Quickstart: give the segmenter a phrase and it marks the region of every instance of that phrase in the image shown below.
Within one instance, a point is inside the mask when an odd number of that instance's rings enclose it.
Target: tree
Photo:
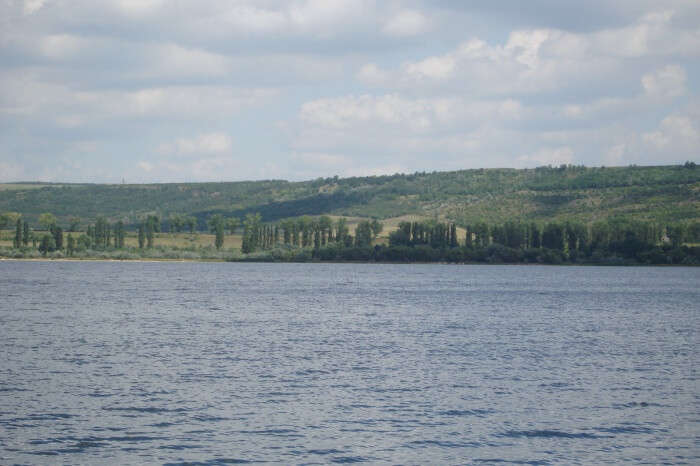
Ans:
[[[450,247],[453,248],[458,247],[457,229],[456,224],[452,223],[450,226]]]
[[[171,214],[168,221],[169,227],[171,232],[180,232],[185,224],[185,218],[179,214]]]
[[[319,226],[321,233],[321,244],[324,245],[328,242],[332,241],[333,235],[332,221],[330,217],[324,215],[319,218],[318,223],[319,221]]]
[[[40,224],[44,227],[44,230],[49,230],[51,226],[56,224],[56,218],[53,214],[49,213],[43,213],[39,215],[39,219],[38,220]]]
[[[23,226],[22,243],[25,247],[28,246],[31,237],[31,233],[30,231],[28,222],[23,222]]]
[[[126,235],[124,223],[121,219],[114,225],[114,244],[115,248],[124,248],[125,242],[125,237]]]
[[[147,216],[145,230],[147,246],[148,248],[152,248],[154,245],[154,240],[155,232],[160,232],[160,221],[158,217],[154,215]]]
[[[225,219],[219,214],[215,214],[217,215],[212,216],[208,221],[210,233],[215,234],[215,248],[220,249],[223,245],[224,241],[224,237]]]
[[[314,249],[318,250],[320,248],[321,244],[321,232],[320,227],[316,226],[316,228],[314,228],[313,241],[314,245]]]
[[[92,244],[91,239],[87,234],[82,234],[77,238],[76,243],[76,249],[79,250],[85,250],[91,248]]]
[[[667,235],[673,247],[677,248],[681,246],[685,240],[686,234],[686,229],[685,225],[681,224],[670,226],[667,227]]]
[[[60,226],[54,225],[53,225],[51,229],[51,233],[54,239],[54,245],[55,249],[59,250],[63,248],[63,230]]]
[[[376,239],[378,236],[383,230],[383,224],[376,219],[373,219],[370,224],[373,239]]]
[[[110,228],[109,224],[104,216],[99,216],[96,220],[95,227],[91,230],[93,238],[94,246],[98,248],[102,249],[109,246]]]
[[[16,221],[15,238],[14,236],[13,247],[16,248],[21,248],[22,238],[23,223],[20,217],[19,217]]]
[[[312,241],[312,231],[313,233],[312,224],[313,222],[309,216],[303,216],[297,219],[297,228],[301,233],[301,246],[304,247],[310,246]]]
[[[372,227],[370,221],[362,221],[358,223],[355,232],[355,246],[360,247],[367,246],[371,245],[373,232]]]
[[[241,249],[243,253],[249,253],[255,251],[260,244],[261,237],[260,233],[261,233],[260,229],[261,215],[258,213],[254,214],[247,214],[243,223],[244,229]]]
[[[542,236],[542,246],[546,248],[551,249],[562,251],[564,250],[564,230],[561,225],[554,223],[548,223],[545,227]]]
[[[73,256],[75,249],[75,240],[71,233],[69,233],[67,237],[67,252],[69,256]]]
[[[342,243],[347,243],[346,239],[349,234],[349,232],[346,219],[341,217],[337,219],[336,224],[336,228],[335,241]]]
[[[224,228],[222,223],[220,223],[216,225],[215,230],[215,247],[220,250],[224,243]]]
[[[145,226],[141,223],[138,228],[138,238],[139,248],[143,250],[145,243]]]
[[[185,220],[185,224],[186,224],[188,228],[190,233],[192,234],[195,232],[197,225],[197,218],[193,216],[187,216]]]
[[[7,227],[12,225],[16,222],[16,218],[11,218],[10,213],[11,212],[7,212],[0,215],[0,230],[7,228]]]
[[[43,234],[39,247],[39,251],[45,256],[46,256],[48,252],[53,252],[56,248],[54,237],[50,234]]]

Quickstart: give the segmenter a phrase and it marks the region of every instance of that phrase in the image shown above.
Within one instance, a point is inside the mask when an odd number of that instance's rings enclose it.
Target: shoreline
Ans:
[[[6,261],[23,262],[80,262],[159,263],[165,262],[174,263],[248,263],[271,264],[366,264],[389,265],[445,265],[449,266],[466,265],[497,266],[550,266],[559,267],[563,266],[576,267],[685,267],[691,268],[700,266],[699,264],[644,264],[640,263],[620,264],[590,263],[561,263],[557,264],[543,263],[503,262],[398,262],[372,261],[321,261],[317,260],[305,261],[282,261],[248,260],[206,259],[171,259],[167,258],[135,259],[76,258],[8,258],[0,257],[0,262]]]

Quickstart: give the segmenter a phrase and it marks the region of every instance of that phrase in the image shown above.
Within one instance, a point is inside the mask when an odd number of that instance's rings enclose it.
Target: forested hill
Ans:
[[[675,166],[584,167],[580,166],[543,167],[533,169],[481,169],[385,176],[319,179],[302,182],[274,180],[246,182],[139,184],[70,184],[12,183],[0,185],[0,212],[20,212],[29,222],[35,222],[41,213],[52,212],[62,224],[77,216],[84,222],[93,222],[98,215],[132,224],[149,214],[158,214],[162,219],[174,214],[195,215],[202,226],[210,215],[222,214],[226,217],[241,217],[248,213],[259,212],[265,222],[290,217],[325,214],[384,219],[409,215],[451,221],[461,225],[476,222],[499,223],[510,220],[544,221],[573,219],[586,222],[612,217],[669,222],[700,219],[700,169],[693,163]]]

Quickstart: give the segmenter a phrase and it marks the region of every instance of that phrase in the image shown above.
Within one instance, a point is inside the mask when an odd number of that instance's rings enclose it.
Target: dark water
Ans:
[[[700,464],[700,392],[698,380],[698,332],[700,328],[700,268],[633,268],[401,265],[47,262],[0,262],[0,463],[69,464],[160,463],[223,464],[241,462],[311,463],[352,462],[420,464],[491,463],[540,464],[661,463]]]

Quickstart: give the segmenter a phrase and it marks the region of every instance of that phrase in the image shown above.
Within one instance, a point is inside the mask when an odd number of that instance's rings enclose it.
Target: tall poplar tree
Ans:
[[[16,228],[15,235],[13,243],[13,247],[16,248],[20,248],[22,241],[22,233],[23,223],[21,219],[22,218],[18,218],[16,224]]]
[[[143,224],[140,224],[138,228],[138,238],[139,248],[143,250],[145,243],[145,228]]]
[[[24,246],[28,246],[29,241],[30,239],[30,235],[31,235],[28,222],[23,222],[23,229],[22,242]]]

